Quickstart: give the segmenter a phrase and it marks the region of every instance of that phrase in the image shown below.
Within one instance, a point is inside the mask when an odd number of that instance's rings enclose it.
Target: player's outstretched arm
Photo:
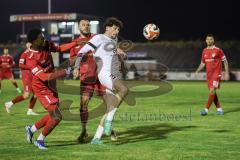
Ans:
[[[47,42],[47,45],[49,45],[50,51],[53,52],[61,52],[59,53],[65,52],[76,46],[77,46],[77,42],[76,41],[72,41],[72,42],[65,44],[59,46],[52,42]]]
[[[67,70],[65,69],[58,70],[54,72],[50,73],[45,73],[43,68],[37,64],[36,60],[27,60],[27,67],[29,67],[33,75],[38,77],[40,80],[45,81],[56,79],[60,77],[63,77],[67,75],[68,74],[69,74]]]

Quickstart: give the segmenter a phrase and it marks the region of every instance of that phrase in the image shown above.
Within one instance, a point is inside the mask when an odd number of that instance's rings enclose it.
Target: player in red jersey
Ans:
[[[5,53],[1,56],[0,57],[0,94],[1,92],[1,82],[3,79],[7,79],[11,81],[12,83],[16,88],[19,93],[21,93],[22,92],[20,88],[18,86],[15,80],[14,79],[13,72],[12,74],[12,69],[11,69],[15,64],[15,63],[12,56],[8,54],[10,53],[9,52],[8,48],[4,48],[3,52]]]
[[[220,84],[222,75],[222,62],[224,63],[225,73],[225,80],[229,80],[229,72],[228,63],[223,51],[219,48],[214,45],[214,38],[212,34],[208,34],[206,38],[206,41],[207,47],[203,50],[201,63],[195,73],[196,78],[199,71],[201,71],[206,65],[206,76],[209,90],[210,90],[208,101],[205,107],[201,112],[202,117],[203,116],[207,115],[207,114],[212,103],[213,101],[216,106],[218,115],[223,115],[224,113],[221,107],[220,102],[217,95],[216,90],[220,88]]]
[[[96,90],[98,96],[101,96],[104,100],[106,88],[102,86],[97,77],[97,66],[93,58],[93,54],[92,53],[88,53],[88,54],[82,57],[80,64],[80,92],[81,96],[80,109],[80,117],[82,126],[82,130],[79,137],[77,139],[79,143],[83,143],[88,136],[86,127],[88,119],[88,104],[92,96],[93,96],[94,90]],[[85,42],[87,42],[95,35],[90,33],[90,23],[88,19],[82,19],[79,23],[79,28],[80,36],[75,40],[84,42],[82,44],[75,47],[70,50],[70,63],[74,64],[73,63],[79,51],[85,44]],[[76,68],[74,71],[74,77],[78,77],[79,75],[79,66],[76,66]],[[113,131],[111,135],[111,139],[114,140],[116,139],[116,135],[114,131]]]
[[[29,125],[25,127],[27,135],[27,139],[28,143],[32,143],[32,138],[34,133],[39,129],[43,128],[42,132],[34,143],[39,149],[47,149],[44,143],[45,137],[50,134],[53,129],[58,125],[62,118],[61,113],[59,109],[59,100],[56,87],[56,78],[65,76],[68,73],[66,69],[58,70],[60,71],[55,71],[52,57],[51,52],[64,52],[79,44],[75,41],[57,47],[54,43],[46,41],[43,34],[40,29],[33,29],[29,31],[27,36],[28,40],[32,45],[31,48],[27,54],[26,63],[27,67],[31,70],[33,76],[32,81],[32,88],[39,101],[48,112],[47,114],[33,125]]]
[[[30,48],[31,44],[32,43],[27,43],[26,45],[27,49],[22,53],[19,62],[19,68],[21,68],[22,80],[24,91],[23,95],[18,96],[16,97],[11,101],[5,103],[5,107],[7,112],[10,113],[10,109],[13,105],[22,101],[29,98],[29,97],[32,92],[32,88],[31,83],[32,79],[32,75],[30,71],[27,67],[26,64],[26,60],[27,54]],[[38,115],[37,113],[33,112],[33,108],[36,102],[37,98],[34,94],[33,94],[30,100],[29,106],[28,108],[27,115]]]

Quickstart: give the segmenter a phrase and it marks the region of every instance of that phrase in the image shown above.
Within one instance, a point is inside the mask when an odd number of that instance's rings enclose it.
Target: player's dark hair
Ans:
[[[121,30],[123,28],[123,24],[122,21],[114,17],[111,17],[107,18],[107,19],[104,24],[104,29],[106,29],[106,27],[112,27],[114,25],[120,28]]]
[[[39,34],[43,33],[42,32],[41,29],[37,28],[33,29],[31,29],[27,34],[27,41],[31,43],[38,38]]]
[[[214,35],[212,34],[207,34],[206,38],[207,37],[211,37],[214,38]]]

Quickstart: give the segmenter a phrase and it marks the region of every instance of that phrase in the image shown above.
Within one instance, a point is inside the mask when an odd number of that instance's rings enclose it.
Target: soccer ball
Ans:
[[[157,39],[160,34],[160,30],[157,25],[153,24],[148,24],[144,27],[143,32],[143,34],[146,39],[149,40],[153,40]]]

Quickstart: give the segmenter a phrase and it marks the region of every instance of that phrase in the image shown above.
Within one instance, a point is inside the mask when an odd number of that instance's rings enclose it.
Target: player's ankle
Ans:
[[[207,112],[208,114],[209,109],[208,108],[204,108],[205,112]]]

